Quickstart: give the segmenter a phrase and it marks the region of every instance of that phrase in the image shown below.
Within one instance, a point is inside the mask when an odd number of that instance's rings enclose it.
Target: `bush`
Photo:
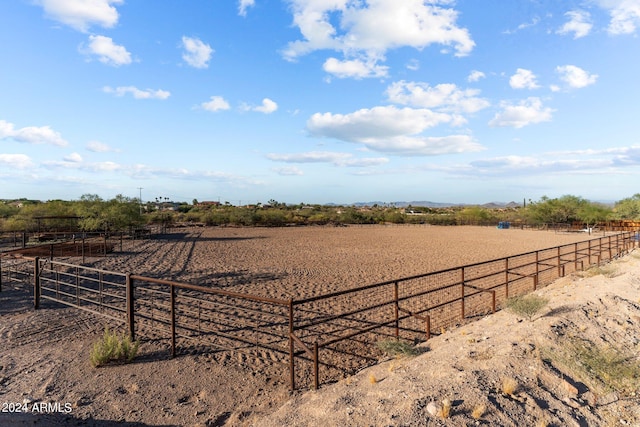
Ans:
[[[392,339],[378,342],[377,345],[379,349],[388,354],[394,356],[415,356],[420,354],[420,350],[414,346],[406,342]]]
[[[534,316],[543,308],[547,305],[549,299],[533,294],[526,295],[510,298],[506,302],[506,308],[518,315],[522,317],[526,317],[529,321],[532,321]]]
[[[101,340],[95,343],[90,354],[90,361],[93,367],[98,367],[104,365],[112,361],[125,362],[130,362],[136,356],[139,345],[138,341],[132,342],[130,336],[123,334],[119,335],[115,332],[110,332],[107,326]]]

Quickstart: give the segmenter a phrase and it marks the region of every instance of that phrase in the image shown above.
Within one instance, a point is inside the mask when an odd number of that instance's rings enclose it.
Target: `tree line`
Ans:
[[[195,199],[192,203],[154,202],[140,203],[139,199],[119,195],[109,200],[105,200],[94,194],[86,194],[73,201],[53,200],[44,202],[24,199],[0,202],[0,231],[28,231],[69,230],[73,228],[84,231],[126,231],[152,224],[197,224],[213,226],[260,226],[382,224],[480,225],[494,225],[502,221],[509,221],[515,224],[581,223],[588,227],[610,220],[640,220],[640,193],[610,205],[592,202],[578,196],[568,195],[556,198],[543,197],[536,201],[529,201],[526,205],[506,208],[494,208],[468,205],[443,208],[434,208],[419,206],[398,207],[390,205],[377,205],[361,207],[312,204],[287,204],[271,200],[265,205],[235,206],[228,203],[200,204]]]

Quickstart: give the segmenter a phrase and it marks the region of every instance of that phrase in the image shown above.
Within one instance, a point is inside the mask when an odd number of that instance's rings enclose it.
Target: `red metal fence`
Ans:
[[[133,337],[137,334],[168,337],[171,342],[171,354],[175,356],[179,348],[192,346],[218,350],[239,352],[254,358],[287,366],[292,390],[300,383],[316,386],[377,361],[380,354],[374,343],[386,339],[404,339],[416,342],[427,340],[430,335],[499,309],[507,298],[529,292],[567,274],[609,261],[630,251],[636,243],[634,233],[619,234],[459,267],[359,287],[298,300],[281,300],[129,274],[107,271],[41,258],[3,256],[0,260],[0,291],[3,283],[28,287],[33,294],[35,308],[39,308],[41,300],[49,300],[96,313],[123,323]]]

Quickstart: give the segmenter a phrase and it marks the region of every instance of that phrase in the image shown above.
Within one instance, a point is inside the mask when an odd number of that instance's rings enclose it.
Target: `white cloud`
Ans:
[[[590,21],[590,15],[588,12],[580,10],[576,10],[574,11],[570,11],[565,14],[569,19],[557,32],[564,35],[573,33],[573,38],[576,39],[583,37],[589,34],[593,26],[593,25]]]
[[[81,46],[80,51],[85,54],[90,55],[96,55],[99,61],[107,65],[116,66],[127,65],[132,62],[131,54],[127,51],[125,47],[120,45],[115,44],[111,38],[105,36],[95,35],[90,35],[88,47]]]
[[[503,110],[495,115],[493,119],[488,124],[493,127],[508,127],[521,128],[527,125],[550,121],[554,110],[543,107],[542,102],[538,97],[531,97],[522,101],[517,105],[513,105],[506,103],[502,104]]]
[[[357,79],[371,77],[386,77],[388,72],[389,67],[377,65],[373,60],[365,61],[358,59],[342,61],[332,57],[327,59],[323,65],[323,70],[339,78],[355,78]]]
[[[209,45],[201,41],[200,39],[183,36],[182,39],[182,46],[185,51],[182,56],[182,57],[186,63],[195,68],[208,68],[208,63],[214,51]]]
[[[230,105],[224,98],[220,96],[211,96],[209,101],[201,103],[200,107],[208,111],[215,112],[225,110],[230,110]]]
[[[83,161],[83,159],[81,155],[76,152],[74,152],[64,157],[64,160],[68,162],[77,163],[79,163]]]
[[[367,2],[346,0],[319,1],[315,0],[289,0],[293,16],[293,24],[301,31],[302,39],[290,42],[282,53],[285,59],[292,60],[314,51],[327,49],[341,52],[344,56],[344,60],[335,60],[325,64],[325,67],[334,67],[345,76],[350,75],[362,78],[362,72],[344,72],[352,67],[366,65],[375,72],[366,75],[379,73],[382,69],[374,69],[372,65],[384,59],[387,50],[403,47],[422,49],[434,44],[438,44],[453,48],[456,56],[464,56],[470,53],[475,44],[466,29],[456,25],[458,11],[447,7],[452,3],[448,0],[404,0],[400,3],[396,0],[380,0]]]
[[[300,176],[305,175],[303,171],[297,167],[293,166],[286,166],[288,167],[273,168],[272,170],[280,175],[287,176]]]
[[[307,129],[312,136],[334,138],[345,141],[359,143],[372,150],[392,153],[400,155],[431,155],[481,150],[483,147],[476,143],[471,137],[464,135],[455,135],[443,137],[425,137],[420,134],[426,130],[440,124],[453,122],[455,117],[448,114],[440,113],[427,109],[397,108],[393,106],[387,106],[361,110],[348,114],[316,113],[307,121]]]
[[[483,109],[489,106],[489,102],[476,96],[481,92],[475,89],[468,89],[464,90],[460,89],[454,84],[439,84],[432,88],[428,83],[399,81],[391,84],[386,91],[389,101],[399,104],[425,108],[436,108],[441,111],[449,111],[463,113],[473,113]]]
[[[246,16],[246,13],[247,9],[254,6],[255,2],[254,0],[239,0],[238,14],[241,16]]]
[[[49,144],[59,146],[64,146],[69,145],[67,141],[63,139],[60,133],[51,129],[49,126],[33,127],[33,126],[16,129],[13,124],[0,119],[0,139],[12,139],[19,142],[34,144]]]
[[[470,82],[476,82],[480,80],[481,79],[486,77],[485,73],[477,70],[473,70],[469,75],[467,78],[467,81]]]
[[[170,97],[170,92],[163,90],[154,90],[150,89],[142,90],[137,88],[133,86],[128,86],[113,88],[106,86],[102,89],[106,93],[110,93],[120,97],[130,94],[136,99],[156,99],[165,100]]]
[[[263,98],[261,106],[252,106],[245,104],[241,107],[242,110],[247,111],[251,111],[260,112],[266,114],[270,114],[276,111],[278,107],[277,103],[268,98]]]
[[[537,83],[535,74],[531,71],[526,69],[518,68],[515,74],[510,78],[509,83],[512,88],[517,89],[535,89],[540,87]]]
[[[420,68],[420,64],[418,60],[416,59],[413,59],[409,60],[406,66],[406,68],[412,71],[416,71]]]
[[[90,26],[94,24],[107,28],[111,28],[117,23],[119,16],[116,8],[112,6],[122,4],[125,0],[36,0],[36,4],[42,6],[47,16],[54,20],[69,26],[81,32],[87,32]]]
[[[0,154],[0,164],[4,165],[11,168],[20,169],[29,169],[35,166],[31,159],[27,155],[21,154]]]
[[[476,177],[480,175],[495,176],[501,176],[553,174],[559,175],[568,174],[591,174],[598,173],[603,174],[624,173],[623,168],[637,168],[640,163],[640,146],[630,146],[628,147],[615,147],[604,149],[567,150],[563,151],[541,153],[533,156],[521,156],[513,155],[483,159],[471,162],[466,166],[458,167],[449,171],[454,174],[470,175]]]
[[[598,74],[590,74],[584,70],[576,66],[572,65],[566,65],[564,66],[557,66],[556,71],[560,74],[560,78],[572,88],[582,88],[590,85],[595,83],[598,77]]]
[[[115,152],[119,151],[119,150],[112,148],[108,145],[99,141],[91,141],[87,143],[86,148],[88,151],[95,152]]]
[[[640,24],[640,2],[637,0],[597,0],[597,3],[603,8],[609,10],[611,17],[610,23],[608,27],[608,32],[613,35],[628,34],[633,34]]]
[[[289,163],[329,163],[336,166],[347,167],[363,167],[374,166],[387,163],[389,159],[382,157],[353,158],[353,154],[341,152],[316,151],[299,153],[289,154],[279,154],[271,153],[266,156],[271,160]]]

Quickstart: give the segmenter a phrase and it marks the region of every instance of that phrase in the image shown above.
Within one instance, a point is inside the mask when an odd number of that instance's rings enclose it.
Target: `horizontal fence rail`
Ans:
[[[35,308],[39,308],[42,300],[52,301],[94,313],[124,324],[133,339],[138,334],[169,339],[171,356],[175,356],[181,347],[236,352],[246,356],[287,367],[292,390],[299,384],[315,387],[376,362],[382,355],[373,343],[389,339],[403,339],[418,343],[447,329],[500,309],[508,298],[538,289],[565,275],[607,262],[627,253],[637,245],[637,234],[626,232],[618,234],[483,262],[362,286],[303,299],[292,300],[276,299],[119,272],[107,271],[44,258],[5,254],[0,257],[0,292],[3,285],[26,289],[32,293]]]

